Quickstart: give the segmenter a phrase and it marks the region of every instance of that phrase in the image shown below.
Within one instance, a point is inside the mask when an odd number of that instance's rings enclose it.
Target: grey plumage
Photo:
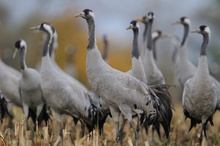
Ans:
[[[191,119],[191,125],[190,129],[195,126],[196,126],[197,123],[202,123],[202,128],[200,138],[200,144],[202,140],[203,130],[206,138],[207,138],[206,131],[206,126],[209,120],[212,124],[212,117],[216,109],[217,99],[217,89],[211,78],[209,74],[208,65],[206,54],[206,51],[209,40],[210,34],[210,30],[208,26],[203,25],[197,30],[192,31],[192,32],[201,34],[203,37],[203,42],[201,47],[199,60],[197,69],[195,73],[192,78],[188,79],[185,84],[183,93],[182,102],[183,109],[186,116],[187,117]]]
[[[147,84],[147,81],[142,61],[139,51],[138,40],[139,30],[139,26],[137,21],[131,21],[129,27],[128,26],[127,31],[128,29],[132,29],[133,30],[134,38],[133,36],[132,51],[132,69],[129,71],[127,73],[133,76],[141,81],[142,81]]]
[[[175,75],[179,82],[182,88],[184,88],[184,85],[187,80],[192,77],[193,77],[197,69],[195,65],[189,60],[186,54],[185,47],[186,47],[186,43],[190,27],[190,19],[187,17],[181,17],[180,20],[175,21],[173,24],[182,24],[184,27],[184,33],[183,38],[180,45],[177,50],[177,54],[178,54],[176,58],[174,64],[175,62]],[[220,85],[219,81],[217,81],[214,77],[210,76],[210,77],[212,81],[215,85],[218,90],[217,91],[218,95],[216,108],[219,110],[220,108]]]
[[[17,51],[20,51],[20,59],[21,75],[22,75],[18,82],[18,84],[19,94],[22,102],[23,110],[25,114],[27,119],[26,122],[28,119],[29,115],[30,116],[32,117],[34,124],[36,121],[33,120],[37,120],[38,120],[39,116],[43,111],[46,115],[46,108],[44,108],[42,107],[46,106],[46,102],[44,100],[41,88],[41,80],[40,73],[34,69],[32,68],[27,67],[25,59],[26,55],[27,46],[25,41],[23,40],[18,40],[15,44],[15,51],[13,57],[15,57]],[[49,118],[45,119],[44,119],[46,123]],[[27,121],[27,127],[29,128],[28,123]],[[38,122],[42,122],[40,121],[39,121]]]
[[[152,31],[152,27],[154,19],[154,14],[153,12],[149,12],[147,16],[147,23],[148,21],[147,30],[147,38],[146,36],[147,41],[146,50],[144,55],[142,59],[143,59],[143,64],[147,80],[148,84],[149,85],[162,84],[166,83],[165,82],[163,75],[157,66],[154,59],[153,54],[153,48]],[[141,20],[139,21],[143,22],[145,21]]]
[[[196,67],[195,66],[188,58],[186,54],[185,47],[186,47],[186,43],[189,32],[190,26],[190,19],[187,17],[181,17],[180,20],[175,21],[173,24],[182,24],[184,27],[184,34],[178,50],[178,55],[176,60],[175,58],[175,74],[177,78],[180,83],[181,87],[183,88],[186,81],[187,80],[193,76],[196,71]]]
[[[159,39],[160,38],[171,37],[169,35],[160,30],[156,30],[152,32],[152,37],[153,51],[153,56],[155,61],[157,61],[158,58],[157,55],[156,43]]]
[[[7,65],[0,59],[0,71],[1,69],[0,80],[1,80],[0,89],[4,95],[8,100],[9,101],[20,107],[22,107],[22,104],[20,100],[18,86],[18,81],[21,75],[18,71],[11,67]]]
[[[145,43],[147,42],[145,50],[146,50],[144,56],[143,61],[143,65],[144,67],[148,85],[152,86],[160,84],[165,84],[165,81],[163,75],[157,66],[155,62],[154,56],[153,54],[156,40],[152,38],[155,37],[152,33],[152,29],[154,18],[154,14],[153,12],[149,12],[147,16],[142,18],[143,19],[138,19],[136,20],[145,24],[145,30],[147,29],[146,33],[144,30],[145,39],[146,39]],[[160,114],[162,118],[157,118],[154,122],[146,123],[145,121],[145,126],[146,132],[148,131],[148,127],[149,125],[153,125],[152,141],[154,141],[154,137],[153,132],[154,134],[154,129],[156,129],[159,136],[160,136],[160,123],[163,127],[167,138],[169,137],[170,125],[172,117],[172,104],[171,97],[168,91],[168,87],[166,87],[162,89],[157,89],[160,91],[157,95],[160,99],[161,103],[161,107]]]
[[[109,40],[107,35],[105,33],[103,36],[103,55],[102,56],[105,61],[108,62],[108,58],[109,48]]]
[[[118,133],[118,127],[119,117],[120,113],[129,121],[133,128],[135,133],[136,145],[139,143],[138,138],[138,132],[134,126],[132,119],[132,115],[141,113],[145,115],[146,119],[154,119],[157,114],[157,107],[159,106],[159,102],[157,97],[155,97],[155,93],[147,86],[142,82],[131,76],[112,68],[103,60],[101,55],[98,49],[96,44],[95,31],[95,17],[93,11],[86,8],[83,12],[75,16],[85,18],[88,24],[89,36],[89,40],[87,50],[87,55],[86,66],[87,74],[90,85],[95,92],[109,105],[112,116],[116,124],[116,130]]]
[[[43,22],[41,25],[31,28],[34,29],[40,30],[47,34],[47,38],[44,45],[42,57],[41,74],[41,80],[42,80],[41,84],[43,92],[43,94],[48,104],[54,111],[56,115],[57,120],[60,124],[61,120],[61,115],[65,114],[69,115],[74,118],[76,118],[88,125],[91,126],[91,131],[94,127],[94,123],[96,112],[96,108],[89,102],[88,98],[89,95],[84,91],[87,89],[81,88],[83,87],[75,83],[77,82],[73,82],[74,78],[71,77],[62,71],[51,58],[49,52],[52,42],[53,44],[53,40],[55,29],[53,26],[48,23]]]

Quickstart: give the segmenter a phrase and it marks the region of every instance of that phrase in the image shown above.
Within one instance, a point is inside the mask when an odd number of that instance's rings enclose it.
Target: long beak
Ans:
[[[130,25],[125,29],[127,30],[132,29],[132,26]]]
[[[174,25],[179,24],[181,23],[178,19],[177,21],[174,21],[170,24]]]
[[[13,54],[13,59],[14,59],[18,51],[18,49],[16,47],[15,50]]]
[[[84,13],[81,13],[77,14],[74,16],[75,18],[78,17],[83,17],[84,15]]]
[[[39,30],[40,29],[40,25],[32,27],[29,29],[34,30]]]
[[[191,33],[200,33],[200,30],[192,30]]]

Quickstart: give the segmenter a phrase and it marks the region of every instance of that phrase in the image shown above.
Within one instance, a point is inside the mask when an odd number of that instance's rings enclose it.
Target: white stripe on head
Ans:
[[[95,16],[93,12],[89,11],[89,15],[94,18],[95,18]]]
[[[159,36],[158,32],[156,31],[154,32],[152,32],[152,37],[153,39]]]
[[[184,21],[186,24],[190,24],[190,19],[189,18],[185,18]]]
[[[209,27],[207,26],[206,26],[204,31],[205,31],[210,34],[211,34],[211,31]]]
[[[52,31],[51,26],[45,23],[43,25],[44,29],[48,31],[51,36],[53,36],[53,29]]]
[[[23,40],[21,40],[20,45],[21,48],[24,47],[26,48],[27,46],[25,41]]]
[[[137,21],[136,26],[138,28],[140,28],[139,23]]]

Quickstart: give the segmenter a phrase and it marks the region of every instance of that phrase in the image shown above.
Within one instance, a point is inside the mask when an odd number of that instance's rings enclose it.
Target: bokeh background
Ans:
[[[86,50],[88,39],[88,33],[86,21],[79,18],[74,18],[74,15],[79,13],[86,8],[92,9],[96,17],[96,34],[98,46],[101,52],[103,52],[103,35],[107,35],[109,42],[109,52],[108,63],[113,67],[124,72],[131,68],[131,52],[133,35],[132,31],[125,30],[128,26],[131,20],[145,15],[150,11],[155,12],[155,20],[153,25],[153,29],[159,29],[165,32],[182,39],[183,33],[183,26],[179,25],[170,25],[173,21],[178,20],[183,16],[188,16],[191,20],[191,25],[190,30],[197,29],[201,24],[209,25],[212,33],[209,45],[207,49],[210,72],[214,77],[220,80],[220,47],[220,28],[220,0],[156,0],[64,0],[0,0],[0,58],[7,64],[19,70],[19,56],[12,60],[12,56],[14,49],[14,43],[19,39],[24,39],[27,43],[28,48],[27,52],[26,61],[28,66],[39,69],[41,62],[42,47],[44,42],[42,33],[32,31],[28,28],[41,24],[43,22],[48,22],[55,26],[58,33],[58,47],[55,56],[56,61],[61,68],[65,70],[68,65],[68,59],[74,64],[70,65],[75,68],[75,77],[89,88],[86,73]],[[175,79],[174,70],[174,64],[172,61],[172,56],[174,49],[174,44],[168,39],[160,39],[157,45],[158,59],[157,64],[164,75],[165,79],[168,84],[177,85],[175,88],[171,88],[171,92],[175,107],[174,116],[171,125],[170,143],[175,143],[175,145],[193,145],[197,139],[197,135],[201,127],[194,130],[194,133],[188,133],[189,124],[189,120],[185,121],[180,103],[181,99],[181,92]],[[200,35],[190,33],[186,46],[187,55],[192,62],[197,65],[202,38]],[[217,145],[220,137],[219,133],[220,129],[219,122],[220,124],[219,111],[214,117],[215,126],[210,127],[210,134],[209,138],[213,146]],[[108,138],[108,142],[115,143],[115,134],[113,122],[108,121],[105,125],[105,136],[103,140]],[[70,47],[75,49],[73,56],[67,58],[66,49]],[[143,25],[140,23],[140,29],[139,44],[141,48]],[[128,125],[127,131],[130,129]]]
[[[109,64],[113,67],[125,72],[131,68],[131,48],[133,34],[132,31],[126,31],[125,28],[129,25],[130,21],[137,18],[145,15],[150,11],[155,12],[155,19],[153,29],[159,29],[177,37],[182,38],[183,34],[183,27],[179,25],[170,25],[174,20],[178,20],[181,16],[188,16],[191,20],[191,29],[197,29],[202,23],[210,26],[212,34],[208,49],[208,59],[211,74],[218,79],[220,79],[219,58],[220,52],[219,47],[220,45],[219,36],[220,19],[219,14],[220,0],[209,1],[205,0],[187,0],[183,1],[169,0],[140,0],[136,1],[132,0],[113,0],[109,1],[101,0],[28,0],[0,0],[0,51],[1,59],[7,64],[19,70],[19,56],[12,60],[12,54],[14,50],[14,45],[15,41],[22,38],[27,42],[28,48],[26,61],[28,66],[38,68],[41,61],[41,55],[43,43],[42,33],[37,33],[29,30],[30,27],[38,25],[43,22],[49,22],[57,28],[58,36],[58,48],[56,51],[56,60],[63,70],[67,65],[67,61],[66,48],[71,47],[75,47],[75,53],[71,59],[76,69],[76,78],[78,79],[89,88],[85,71],[86,49],[88,36],[87,33],[87,25],[84,20],[74,18],[74,15],[80,13],[84,8],[89,8],[93,10],[96,16],[96,32],[99,49],[102,53],[103,44],[102,39],[104,34],[108,35],[109,43]],[[174,65],[171,58],[174,50],[174,46],[169,39],[162,39],[158,41],[157,47],[159,58],[157,64],[162,71],[168,84],[175,84],[174,73]],[[202,41],[200,36],[193,34],[189,34],[189,38],[187,42],[187,54],[193,63],[197,64],[199,55],[200,47]],[[143,24],[140,24],[141,27],[139,40],[141,45],[143,28]],[[175,97],[175,99],[181,97]]]

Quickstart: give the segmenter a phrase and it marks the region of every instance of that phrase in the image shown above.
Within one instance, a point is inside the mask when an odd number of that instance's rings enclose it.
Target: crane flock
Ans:
[[[164,130],[166,138],[168,139],[171,131],[171,121],[175,110],[171,95],[168,90],[172,83],[166,82],[163,74],[157,65],[159,47],[156,51],[156,43],[159,38],[167,38],[172,41],[174,38],[170,34],[157,30],[153,31],[153,24],[155,17],[154,13],[150,12],[145,16],[132,20],[126,30],[132,30],[133,34],[132,48],[131,68],[128,72],[123,72],[112,67],[108,63],[108,57],[109,41],[107,35],[103,35],[104,49],[103,56],[100,52],[96,42],[96,25],[94,12],[90,9],[85,9],[74,17],[80,17],[86,20],[88,28],[88,41],[86,61],[86,71],[89,84],[92,90],[90,90],[84,85],[72,74],[66,72],[59,67],[54,58],[55,49],[57,48],[58,35],[54,26],[48,22],[44,22],[29,29],[40,31],[46,35],[42,49],[41,67],[39,73],[36,69],[27,67],[25,59],[26,55],[27,47],[25,40],[19,39],[15,44],[16,48],[13,57],[14,58],[18,50],[21,56],[19,62],[21,71],[19,72],[12,67],[7,65],[0,59],[0,78],[2,83],[0,85],[0,114],[1,121],[7,113],[12,118],[11,103],[22,108],[26,118],[26,125],[28,130],[28,119],[30,116],[35,125],[43,120],[47,123],[51,118],[52,110],[58,124],[60,131],[59,135],[63,135],[62,130],[66,127],[60,123],[64,114],[71,117],[76,125],[79,120],[85,129],[86,126],[88,132],[92,132],[95,128],[99,128],[99,133],[103,134],[105,120],[109,114],[115,123],[116,135],[116,139],[122,146],[123,130],[127,120],[130,124],[135,134],[135,146],[138,146],[140,142],[140,130],[145,129],[147,134],[150,126],[152,126],[152,143],[154,143],[154,130],[161,137],[160,125]],[[191,120],[190,130],[198,124],[202,122],[202,126],[199,139],[200,144],[203,140],[207,140],[207,127],[208,121],[213,126],[213,117],[216,111],[220,109],[220,83],[213,77],[209,74],[207,52],[211,32],[209,26],[201,25],[198,30],[190,31],[202,35],[203,39],[200,51],[198,66],[195,66],[188,58],[185,49],[187,40],[190,30],[190,19],[184,16],[171,24],[182,24],[184,27],[184,34],[181,42],[175,38],[175,50],[173,57],[175,68],[175,76],[182,88],[182,103],[183,115]],[[139,48],[139,35],[140,29],[139,22],[144,24],[143,38],[141,46]],[[78,52],[68,49],[68,62],[72,60],[72,54]],[[123,120],[120,124],[120,115]],[[73,73],[69,67],[69,72]]]

